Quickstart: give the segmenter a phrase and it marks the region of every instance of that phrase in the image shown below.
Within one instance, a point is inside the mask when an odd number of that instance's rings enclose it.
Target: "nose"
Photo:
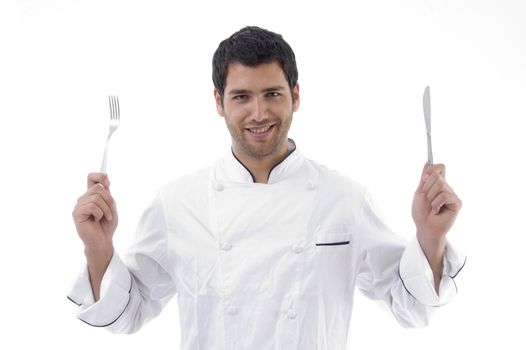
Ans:
[[[265,101],[259,98],[254,98],[254,103],[253,107],[252,116],[254,121],[260,122],[268,118],[268,114],[267,105]]]

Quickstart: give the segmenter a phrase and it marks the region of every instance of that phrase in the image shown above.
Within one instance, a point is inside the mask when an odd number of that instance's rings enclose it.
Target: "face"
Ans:
[[[283,71],[278,62],[271,62],[253,67],[245,66],[239,63],[234,63],[229,65],[225,90],[222,99],[217,90],[214,91],[217,110],[220,115],[225,118],[226,124],[230,132],[235,153],[241,152],[248,156],[255,158],[261,158],[274,155],[278,152],[287,149],[287,136],[292,120],[292,116],[299,106],[299,88],[297,84],[291,92]],[[292,93],[295,97],[293,102]]]

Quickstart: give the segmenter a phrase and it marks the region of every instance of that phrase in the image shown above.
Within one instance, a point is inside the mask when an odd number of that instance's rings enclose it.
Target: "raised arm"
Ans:
[[[106,174],[98,173],[92,173],[88,175],[87,191],[79,198],[72,214],[78,234],[84,244],[84,252],[86,257],[90,280],[91,285],[95,301],[99,301],[101,281],[114,253],[113,240],[113,236],[118,224],[118,216],[115,202],[109,190],[110,182]]]
[[[417,235],[418,241],[424,253],[433,272],[434,278],[435,289],[438,295],[443,267],[443,259],[447,242],[446,235],[452,226],[462,206],[462,202],[445,180],[445,166],[441,164],[433,165],[425,164],[419,185],[415,193],[412,208],[412,214],[417,230]]]

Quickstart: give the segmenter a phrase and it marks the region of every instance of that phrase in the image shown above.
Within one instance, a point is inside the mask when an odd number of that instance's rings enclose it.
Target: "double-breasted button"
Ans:
[[[297,313],[294,310],[290,309],[289,309],[287,313],[287,317],[290,319],[295,319],[297,317]]]
[[[303,247],[299,245],[293,245],[292,247],[292,251],[297,254],[298,254],[303,252]]]
[[[229,315],[233,315],[237,314],[238,310],[238,308],[236,306],[232,305],[228,307],[227,312]]]
[[[307,187],[307,189],[311,191],[316,189],[317,186],[316,185],[314,182],[308,182]]]
[[[228,242],[226,242],[222,244],[221,249],[225,251],[230,251],[232,248],[232,244]]]
[[[223,190],[224,188],[225,187],[221,184],[217,182],[216,181],[213,185],[214,190],[219,192]]]

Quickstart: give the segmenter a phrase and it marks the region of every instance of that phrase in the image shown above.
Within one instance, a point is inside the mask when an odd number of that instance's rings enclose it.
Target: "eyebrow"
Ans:
[[[228,92],[229,95],[246,94],[251,92],[250,90],[246,89],[233,89]],[[262,92],[279,91],[283,90],[286,88],[284,87],[279,85],[277,86],[273,86],[263,89]]]

